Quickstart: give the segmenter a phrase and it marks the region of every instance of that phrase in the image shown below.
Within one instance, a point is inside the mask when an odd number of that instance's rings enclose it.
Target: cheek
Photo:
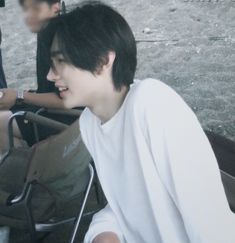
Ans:
[[[41,26],[39,22],[36,18],[29,17],[27,18],[26,19],[26,23],[31,30],[34,31],[32,30],[37,30],[39,31]]]
[[[38,21],[34,18],[36,17],[28,16],[25,18],[27,24],[30,25],[35,25],[37,22]]]
[[[74,95],[79,96],[81,97],[79,98],[85,99],[91,95],[92,94],[92,90],[95,89],[95,85],[96,81],[90,72],[77,70],[78,71],[74,72],[72,77],[71,78],[72,82],[71,83],[71,91]]]
[[[66,66],[62,68],[61,67],[60,77],[63,82],[68,86],[69,89],[70,87],[70,91],[75,90],[73,89],[79,85],[78,79],[79,81],[79,77],[76,71],[76,69],[71,68],[67,66]]]
[[[43,22],[47,20],[50,16],[49,13],[41,11],[41,12],[38,13],[37,18],[39,22]]]
[[[59,72],[60,73],[58,73],[61,80],[70,90],[70,92],[74,93],[79,92],[81,95],[81,91],[83,93],[91,93],[89,92],[93,89],[96,89],[95,84],[96,86],[97,81],[94,75],[88,71],[78,69],[68,65],[64,65],[63,67],[58,68]]]

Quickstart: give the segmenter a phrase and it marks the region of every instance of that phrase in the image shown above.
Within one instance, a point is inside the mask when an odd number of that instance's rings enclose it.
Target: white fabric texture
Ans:
[[[106,207],[101,210],[93,216],[92,221],[89,227],[89,231],[86,235],[84,241],[86,243],[91,243],[95,238],[98,234],[105,232],[111,232],[115,233],[118,237],[120,241],[120,243],[125,243],[125,240],[119,225],[118,224],[116,220],[116,218],[108,204],[107,203]]]
[[[91,226],[86,235],[85,243],[91,243],[94,236],[103,231],[112,230],[120,235],[120,230],[127,243],[235,243],[235,218],[228,205],[221,179],[216,159],[209,142],[197,118],[193,112],[180,96],[171,88],[159,80],[151,79],[137,80],[132,85],[122,105],[116,114],[104,124],[87,107],[80,117],[80,127],[83,140],[94,160],[98,175],[112,213],[106,219],[113,216],[114,219],[102,221],[104,210],[94,216]]]

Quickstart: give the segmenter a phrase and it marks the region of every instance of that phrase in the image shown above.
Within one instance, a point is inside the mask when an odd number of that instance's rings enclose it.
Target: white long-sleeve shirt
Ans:
[[[110,209],[124,238],[126,243],[235,243],[235,216],[230,210],[223,187],[216,159],[208,140],[202,129],[198,120],[194,113],[178,94],[168,86],[160,81],[153,79],[146,79],[142,81],[135,80],[118,112],[108,121],[102,125],[100,120],[87,107],[80,117],[80,127],[83,139],[94,160],[98,175]],[[107,230],[110,231],[109,225],[107,221]],[[104,223],[102,231],[106,229]]]

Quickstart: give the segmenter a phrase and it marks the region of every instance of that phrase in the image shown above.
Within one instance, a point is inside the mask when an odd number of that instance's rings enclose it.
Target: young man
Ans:
[[[101,3],[88,3],[70,13],[52,21],[51,25],[54,29],[55,33],[51,49],[52,67],[48,75],[48,79],[55,81],[55,85],[60,88],[65,108],[71,108],[81,106],[87,106],[80,118],[80,126],[82,137],[94,160],[100,181],[108,202],[107,206],[94,216],[84,241],[86,243],[230,243],[235,242],[235,217],[230,210],[221,180],[220,173],[215,156],[209,142],[194,113],[178,94],[161,81],[149,78],[141,81],[137,80],[133,83],[136,67],[136,43],[131,30],[124,18],[113,9]]]
[[[20,110],[33,111],[33,112],[37,110],[41,107],[52,108],[64,108],[64,106],[53,83],[49,82],[46,77],[50,66],[50,58],[47,49],[49,45],[48,41],[49,41],[50,32],[46,33],[45,30],[43,34],[38,34],[37,51],[37,81],[38,87],[36,93],[20,90],[10,89],[4,89],[0,90],[2,94],[0,100],[0,153],[3,153],[7,148],[7,121],[12,114]],[[60,0],[19,0],[19,2],[22,7],[24,14],[26,24],[32,33],[38,33],[45,25],[48,20],[58,15],[60,11]],[[14,124],[14,134],[16,143],[21,144],[22,140],[25,140],[30,145],[35,144],[35,139],[32,124],[27,123],[21,118],[17,118],[17,123]],[[52,134],[52,131],[43,127],[39,126],[39,131],[40,139],[43,139]],[[59,116],[50,116],[51,118],[70,124],[75,120],[73,119],[69,119]]]

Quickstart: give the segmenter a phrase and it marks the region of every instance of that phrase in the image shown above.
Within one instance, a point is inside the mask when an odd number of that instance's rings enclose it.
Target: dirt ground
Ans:
[[[110,0],[106,2],[118,9],[127,19],[134,32],[138,45],[138,68],[136,77],[140,79],[150,77],[159,79],[173,87],[186,101],[196,113],[203,127],[235,140],[235,32],[235,0],[128,0]],[[35,56],[36,40],[35,36],[28,32],[23,23],[21,13],[16,0],[7,0],[7,5],[5,9],[0,9],[0,22],[3,34],[3,50],[4,66],[8,82],[11,87],[35,87]],[[54,240],[50,240],[45,242],[64,242],[62,236]],[[74,4],[78,0],[67,0],[67,4]],[[17,240],[13,243],[25,242]]]
[[[195,111],[204,128],[210,129],[235,140],[235,84],[234,79],[235,75],[235,0],[131,0],[127,1],[121,0],[109,0],[108,3],[118,9],[126,18],[134,31],[138,44],[138,69],[136,77],[141,78],[152,77],[157,78],[168,84],[184,97],[187,102]],[[7,7],[0,10],[0,21],[3,33],[3,51],[4,65],[8,82],[11,87],[35,87],[35,36],[28,32],[23,23],[21,13],[16,0],[7,0]],[[78,0],[66,0],[67,5],[74,4]]]

